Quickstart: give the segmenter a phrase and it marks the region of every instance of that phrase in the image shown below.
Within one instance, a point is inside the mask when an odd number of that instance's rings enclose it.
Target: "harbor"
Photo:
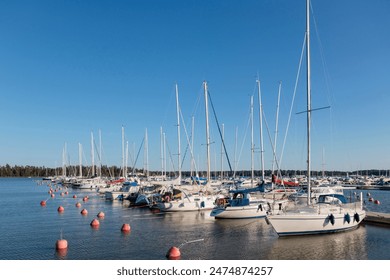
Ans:
[[[166,260],[170,247],[180,247],[181,260],[355,260],[389,260],[390,256],[387,247],[387,238],[390,227],[372,223],[371,213],[386,213],[377,215],[382,222],[389,217],[390,192],[378,190],[370,190],[370,195],[381,201],[380,205],[368,201],[367,191],[362,190],[365,201],[365,207],[368,211],[367,222],[363,221],[357,229],[340,233],[280,238],[264,218],[246,219],[216,219],[210,216],[210,211],[202,211],[174,213],[155,212],[148,208],[132,208],[122,201],[108,201],[95,190],[82,190],[70,188],[59,190],[51,198],[48,185],[38,185],[34,179],[12,178],[0,178],[1,209],[7,209],[8,215],[2,217],[4,227],[0,229],[1,260],[60,260]],[[56,243],[61,238],[66,239],[69,247],[64,251],[56,251]],[[124,224],[129,224],[131,230],[127,233],[120,230]],[[100,223],[98,227],[92,227],[91,222],[97,218]],[[96,217],[100,212],[104,212],[104,218]],[[45,206],[39,205],[42,200],[47,201]],[[83,209],[88,210],[86,215],[80,214]],[[57,210],[61,205],[64,209],[61,213]],[[80,207],[76,207],[76,203],[81,203]]]

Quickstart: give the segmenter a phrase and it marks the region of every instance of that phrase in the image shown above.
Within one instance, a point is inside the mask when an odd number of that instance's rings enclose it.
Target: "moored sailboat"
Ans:
[[[310,153],[311,141],[310,137],[311,119],[311,92],[310,69],[310,0],[306,1],[306,27],[307,81],[307,174],[308,178],[307,193],[307,205],[303,206],[298,204],[296,208],[280,213],[271,215],[267,218],[270,223],[279,236],[317,234],[330,233],[355,229],[365,217],[366,213],[363,207],[363,200],[361,194],[358,202],[348,202],[343,194],[323,194],[319,195],[317,203],[312,203],[311,194],[311,179],[310,175],[311,169]]]

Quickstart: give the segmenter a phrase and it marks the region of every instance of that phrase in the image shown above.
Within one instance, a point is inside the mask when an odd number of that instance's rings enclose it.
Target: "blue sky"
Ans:
[[[260,77],[264,110],[271,137],[274,138],[278,87],[282,83],[276,153],[281,155],[305,31],[305,1],[272,0],[216,1],[141,0],[137,1],[32,1],[0,1],[0,164],[36,165],[53,167],[62,165],[62,151],[66,142],[70,164],[78,164],[78,142],[83,145],[85,166],[90,164],[90,136],[92,131],[97,143],[99,129],[102,135],[103,165],[122,165],[121,128],[123,124],[130,151],[129,166],[140,148],[146,129],[148,134],[148,163],[151,170],[161,170],[160,141],[160,126],[164,130],[168,147],[175,164],[167,169],[177,169],[177,150],[175,84],[178,83],[180,103],[184,121],[181,125],[182,155],[186,147],[184,126],[190,134],[192,115],[195,121],[194,154],[200,170],[205,168],[205,124],[202,82],[207,81],[219,123],[224,124],[226,147],[234,170],[250,169],[250,128],[248,124],[250,109],[250,96],[254,95],[254,113],[255,168],[260,169],[258,103],[255,78]],[[379,168],[390,169],[389,124],[388,109],[390,102],[390,39],[388,35],[390,24],[390,2],[385,0],[363,1],[325,1],[313,0],[312,4],[314,15],[311,32],[312,52],[312,108],[331,106],[331,109],[313,112],[312,151],[312,167],[316,170],[350,170]],[[306,169],[305,116],[295,114],[306,109],[304,67],[301,73],[281,165],[282,169]],[[210,117],[212,169],[220,170],[221,142],[211,110]],[[264,126],[265,168],[271,169],[272,152],[267,131]],[[145,162],[142,149],[136,167],[142,167]],[[189,155],[184,160],[183,170],[189,170]]]

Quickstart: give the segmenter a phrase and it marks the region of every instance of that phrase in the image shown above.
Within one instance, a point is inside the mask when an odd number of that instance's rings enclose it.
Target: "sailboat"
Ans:
[[[205,112],[206,110],[206,127],[207,149],[207,163],[208,161],[207,180],[206,185],[196,186],[200,189],[196,191],[189,190],[187,186],[179,184],[177,185],[173,185],[162,194],[162,201],[153,202],[150,207],[153,209],[157,209],[162,212],[172,212],[195,211],[210,210],[214,207],[215,197],[208,194],[211,189],[210,184],[210,157],[209,144],[210,146],[209,138],[208,115],[208,96],[207,83],[204,81]],[[179,176],[181,179],[181,171],[180,164],[181,166],[180,149],[180,122],[179,113],[180,109],[178,99],[178,87],[176,86],[177,121],[178,127],[178,148],[179,152],[178,154]]]
[[[316,203],[313,203],[311,197],[311,180],[310,173],[311,169],[310,154],[310,146],[311,106],[310,56],[310,0],[306,0],[306,53],[307,57],[306,61],[307,65],[307,154],[307,174],[308,178],[307,193],[307,205],[299,205],[294,209],[273,214],[268,216],[267,219],[279,236],[303,235],[312,234],[320,234],[337,232],[351,230],[357,228],[366,215],[363,205],[362,195],[360,193],[358,201],[349,203],[344,195],[337,193],[333,194],[325,193],[319,195]]]

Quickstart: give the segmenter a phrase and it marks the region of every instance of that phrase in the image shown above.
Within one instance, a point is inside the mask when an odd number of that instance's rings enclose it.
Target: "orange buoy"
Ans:
[[[93,227],[96,228],[100,226],[100,224],[99,220],[95,219],[93,219],[90,224],[92,228]]]
[[[74,205],[77,207],[81,207],[81,203],[79,202],[78,202]]]
[[[129,224],[123,224],[121,230],[122,232],[129,233],[131,230],[131,228]]]
[[[44,200],[40,202],[41,207],[42,206],[46,206],[46,200],[45,202]]]
[[[68,244],[67,240],[63,239],[59,239],[58,241],[57,239],[56,245],[56,249],[59,250],[63,250],[68,248]]]
[[[82,215],[87,215],[88,213],[89,212],[85,209],[84,208],[81,212]]]
[[[103,213],[102,211],[98,213],[97,216],[99,218],[104,218],[105,216],[104,211]]]
[[[73,195],[73,198],[77,198],[77,196],[75,195]]]
[[[58,210],[58,212],[62,213],[64,211],[64,207],[63,206],[59,206],[57,210]]]
[[[170,248],[166,255],[167,258],[171,260],[175,260],[180,259],[181,254],[179,248],[173,246],[173,247]]]
[[[378,204],[379,206],[380,202],[379,200],[375,200],[374,203],[374,204]]]

